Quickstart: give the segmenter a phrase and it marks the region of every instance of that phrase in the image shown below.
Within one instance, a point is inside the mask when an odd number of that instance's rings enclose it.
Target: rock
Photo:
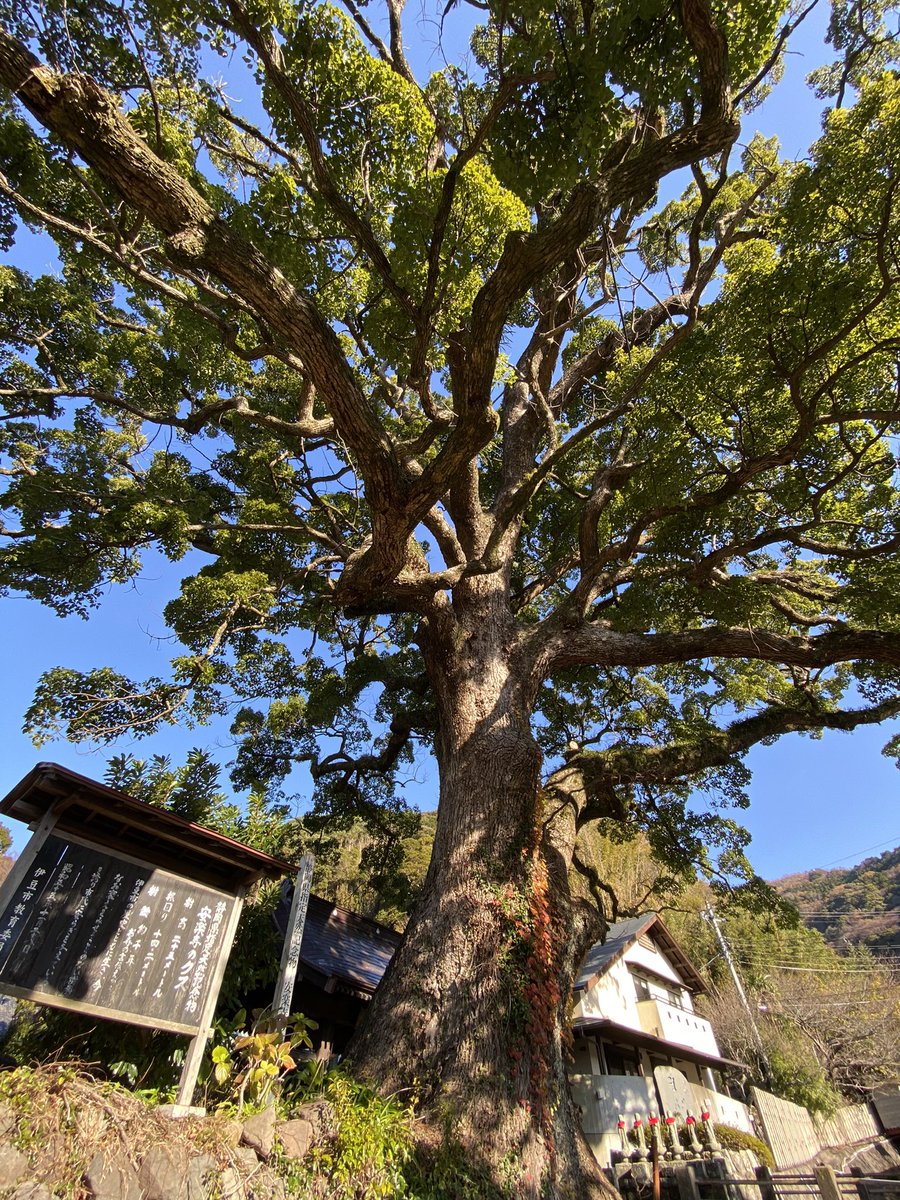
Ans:
[[[285,1154],[289,1159],[302,1160],[314,1145],[323,1141],[334,1130],[334,1118],[332,1106],[326,1101],[318,1101],[301,1107],[294,1118],[288,1121],[279,1123],[276,1127],[276,1135],[281,1142]]]
[[[257,1170],[259,1166],[259,1161],[255,1150],[249,1147],[238,1147],[232,1153],[232,1161],[243,1168],[244,1173],[252,1172]]]
[[[241,1122],[233,1119],[227,1119],[217,1123],[217,1127],[221,1132],[222,1140],[230,1147],[236,1147],[240,1144],[242,1128]]]
[[[232,1167],[227,1167],[221,1173],[219,1179],[219,1200],[246,1200],[246,1194],[240,1174]]]
[[[188,1200],[188,1172],[187,1155],[181,1147],[165,1146],[154,1146],[144,1157],[138,1173],[138,1180],[145,1193],[145,1200]]]
[[[83,1180],[94,1200],[142,1200],[143,1193],[136,1173],[129,1162],[115,1159],[107,1153],[99,1152],[91,1161],[83,1176]]]
[[[9,1031],[9,1028],[15,1014],[17,1002],[13,997],[4,995],[0,997],[0,1042],[4,1039]]]
[[[312,1121],[302,1118],[297,1118],[284,1122],[280,1122],[276,1127],[276,1136],[280,1141],[285,1155],[290,1159],[301,1160],[305,1157],[314,1142],[316,1129]]]
[[[35,1147],[34,1156],[41,1164],[61,1163],[67,1159],[67,1139],[63,1134],[57,1131],[47,1131],[42,1138],[39,1148]]]
[[[10,1200],[55,1200],[54,1196],[46,1185],[42,1183],[32,1181],[19,1185],[11,1195]]]
[[[246,1183],[246,1194],[249,1200],[286,1200],[286,1189],[283,1180],[266,1166],[261,1166]]]
[[[253,1148],[261,1158],[268,1159],[273,1146],[274,1140],[276,1117],[274,1106],[270,1106],[261,1112],[245,1120],[242,1127],[241,1138],[242,1144]]]
[[[322,1140],[334,1131],[335,1125],[333,1106],[327,1100],[320,1100],[302,1105],[294,1114],[295,1118],[310,1122],[314,1129],[313,1138],[314,1142]]]
[[[9,1143],[0,1144],[0,1180],[8,1187],[16,1184],[30,1171],[29,1162],[25,1155]]]
[[[216,1160],[208,1154],[201,1154],[192,1157],[188,1164],[187,1192],[189,1200],[207,1200],[210,1189],[207,1187],[206,1180],[217,1168]]]
[[[0,1105],[0,1139],[6,1139],[12,1136],[16,1132],[17,1126],[17,1117],[14,1109],[3,1101]]]

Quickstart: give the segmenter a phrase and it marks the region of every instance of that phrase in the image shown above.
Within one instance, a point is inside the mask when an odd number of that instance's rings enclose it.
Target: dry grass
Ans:
[[[213,1156],[221,1168],[240,1165],[233,1152],[240,1136],[240,1124],[218,1114],[202,1119],[187,1117],[175,1120],[166,1117],[123,1088],[99,1082],[86,1073],[82,1064],[56,1063],[0,1073],[0,1104],[10,1107],[18,1124],[12,1139],[17,1148],[28,1156],[33,1168],[33,1178],[46,1184],[52,1191],[71,1200],[88,1200],[90,1194],[81,1182],[85,1170],[98,1152],[104,1152],[120,1163],[137,1168],[142,1157],[155,1145],[181,1146],[189,1153],[204,1153]],[[0,1180],[0,1197],[6,1196]]]

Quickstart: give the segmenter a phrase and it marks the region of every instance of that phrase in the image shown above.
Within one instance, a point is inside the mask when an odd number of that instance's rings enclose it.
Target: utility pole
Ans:
[[[768,1087],[772,1086],[771,1070],[753,1010],[748,1000],[735,962],[731,950],[712,905],[708,904],[703,912],[703,916],[710,924],[729,969],[740,1001],[747,1015],[763,1073]]]

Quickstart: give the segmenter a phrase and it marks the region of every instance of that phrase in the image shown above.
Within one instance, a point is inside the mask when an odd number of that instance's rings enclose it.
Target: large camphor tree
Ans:
[[[165,614],[183,646],[170,678],[133,682],[110,666],[45,675],[27,719],[33,733],[99,740],[233,712],[238,785],[271,784],[305,761],[319,812],[368,812],[388,838],[404,814],[393,782],[418,753],[432,753],[441,778],[436,839],[424,890],[352,1054],[356,1070],[388,1090],[410,1086],[512,1195],[586,1196],[601,1188],[565,1088],[567,1015],[575,966],[614,909],[614,895],[577,846],[587,822],[625,833],[643,827],[674,868],[720,849],[722,871],[739,869],[742,833],[715,805],[742,797],[744,752],[788,732],[848,729],[898,713],[896,469],[889,440],[900,410],[900,81],[892,72],[892,14],[881,5],[837,4],[830,29],[834,51],[815,79],[830,116],[807,161],[781,162],[776,144],[741,133],[741,121],[776,78],[802,12],[772,0],[479,2],[475,31],[467,7],[436,14],[455,64],[419,79],[404,48],[401,0],[376,8],[285,0],[3,0],[0,219],[7,243],[27,228],[56,240],[58,269],[35,278],[14,264],[2,267],[2,436],[7,486],[2,582],[66,613],[85,611],[111,582],[132,579],[150,546],[191,567]],[[712,808],[691,806],[695,788],[710,790]]]

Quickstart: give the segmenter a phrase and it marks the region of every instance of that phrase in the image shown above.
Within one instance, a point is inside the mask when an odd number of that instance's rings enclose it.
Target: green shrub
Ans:
[[[149,1089],[168,1096],[177,1086],[186,1047],[185,1037],[176,1034],[129,1025],[19,1000],[9,1033],[3,1043],[3,1053],[19,1067],[29,1067],[37,1063],[49,1064],[55,1061],[78,1062],[93,1076],[117,1081],[134,1089]]]
[[[445,1129],[444,1135],[436,1146],[419,1145],[406,1165],[405,1176],[408,1189],[408,1200],[508,1200],[512,1189],[498,1187],[491,1177],[487,1169],[472,1161],[472,1155],[456,1144]]]
[[[761,1164],[772,1170],[775,1166],[775,1160],[769,1147],[757,1137],[749,1133],[731,1126],[715,1123],[714,1129],[717,1139],[725,1149],[734,1150],[750,1150],[756,1155]]]
[[[827,1118],[832,1116],[841,1103],[840,1095],[829,1082],[819,1064],[813,1059],[779,1049],[771,1051],[769,1061],[772,1077],[772,1090],[775,1094],[806,1108],[815,1116]]]
[[[307,1160],[311,1176],[318,1176],[313,1194],[323,1200],[388,1200],[411,1197],[403,1171],[412,1153],[412,1109],[391,1098],[385,1099],[341,1072],[334,1072],[325,1080],[324,1097],[332,1106],[336,1128],[331,1138],[315,1148]]]

